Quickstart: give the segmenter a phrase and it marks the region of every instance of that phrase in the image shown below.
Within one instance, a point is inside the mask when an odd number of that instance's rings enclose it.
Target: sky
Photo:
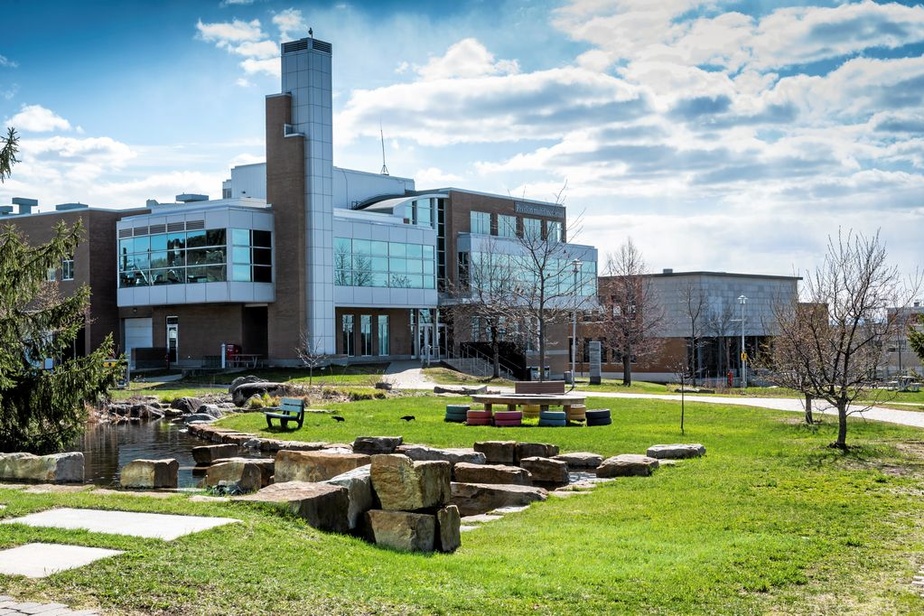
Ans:
[[[147,199],[170,202],[180,193],[203,193],[218,199],[232,166],[264,160],[264,97],[280,92],[280,43],[312,35],[333,45],[334,165],[379,173],[384,161],[391,175],[414,178],[418,189],[455,187],[565,204],[572,241],[598,247],[602,272],[606,257],[631,238],[651,270],[704,271],[805,276],[821,264],[829,239],[850,231],[881,238],[895,267],[907,275],[924,265],[924,9],[921,2],[850,1],[596,0],[317,1],[239,0],[0,0],[0,126],[14,126],[21,136],[21,161],[0,188],[0,206],[17,197],[38,198],[40,212],[71,201],[98,207],[142,207]]]

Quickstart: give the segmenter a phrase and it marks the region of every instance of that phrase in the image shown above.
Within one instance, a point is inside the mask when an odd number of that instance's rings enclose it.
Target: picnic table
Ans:
[[[540,407],[540,411],[547,412],[549,407],[560,406],[566,413],[570,412],[572,406],[581,406],[585,404],[586,396],[579,394],[523,393],[504,393],[502,394],[476,394],[471,397],[473,402],[484,404],[485,411],[492,411],[494,405],[506,405],[507,410],[516,411],[519,407],[527,405],[535,405]]]

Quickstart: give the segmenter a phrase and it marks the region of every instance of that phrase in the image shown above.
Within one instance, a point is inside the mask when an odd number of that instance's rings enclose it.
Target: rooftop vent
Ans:
[[[204,201],[208,201],[208,196],[201,194],[191,194],[186,193],[182,194],[176,195],[176,202],[186,203]]]
[[[32,208],[38,206],[38,200],[34,199],[24,198],[19,197],[15,197],[11,200],[14,205],[19,205],[19,212],[21,215],[30,214],[32,213]]]
[[[65,203],[56,205],[55,208],[56,211],[66,211],[82,209],[87,209],[90,207],[88,205],[77,202],[78,203]]]
[[[673,269],[671,268],[664,268],[662,272],[663,274],[668,275],[673,274]]]
[[[13,206],[0,206],[0,215],[8,215],[12,214],[13,210]]]

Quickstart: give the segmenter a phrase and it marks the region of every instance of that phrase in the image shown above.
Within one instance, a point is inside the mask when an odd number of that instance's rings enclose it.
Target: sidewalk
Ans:
[[[395,388],[402,389],[422,389],[431,390],[437,383],[422,373],[422,366],[419,360],[408,360],[391,362],[383,375],[385,381],[392,384]]]

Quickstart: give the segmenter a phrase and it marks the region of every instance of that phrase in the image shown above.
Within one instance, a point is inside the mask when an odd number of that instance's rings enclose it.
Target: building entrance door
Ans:
[[[167,358],[170,363],[176,363],[178,356],[178,317],[174,316],[168,316],[166,319],[166,338]]]

